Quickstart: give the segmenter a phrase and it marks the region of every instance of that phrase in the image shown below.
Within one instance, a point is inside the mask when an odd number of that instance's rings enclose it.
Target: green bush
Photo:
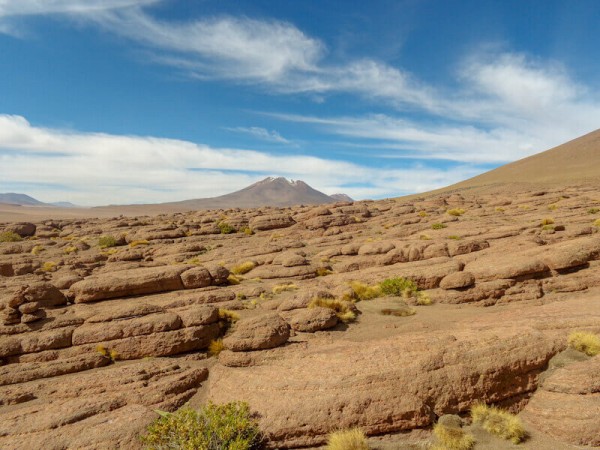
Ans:
[[[448,226],[442,223],[435,223],[430,227],[434,230],[437,230],[442,229],[447,227]]]
[[[16,233],[10,231],[7,231],[0,233],[0,242],[18,242],[23,240],[21,236]]]
[[[418,290],[418,286],[414,281],[400,277],[383,280],[379,285],[382,293],[386,295],[401,296],[407,298],[411,297],[416,294]]]
[[[221,234],[230,234],[235,232],[236,231],[231,225],[226,222],[220,222],[218,225]]]
[[[141,437],[146,449],[164,450],[169,449],[198,450],[255,450],[262,447],[262,438],[257,421],[251,413],[248,404],[243,402],[233,402],[220,405],[210,403],[198,411],[186,406],[174,413],[158,412],[161,416],[147,427],[147,434]]]
[[[117,245],[117,241],[113,236],[107,235],[105,236],[101,236],[98,241],[98,244],[100,248],[109,248],[114,247]]]

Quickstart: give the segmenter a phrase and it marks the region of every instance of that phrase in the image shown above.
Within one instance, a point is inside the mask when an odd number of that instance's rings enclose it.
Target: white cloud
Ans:
[[[82,205],[99,204],[172,201],[221,195],[241,188],[268,175],[280,175],[302,180],[329,193],[346,192],[355,197],[396,195],[437,188],[476,174],[476,169],[463,167],[445,171],[419,167],[408,167],[402,170],[378,169],[346,162],[306,156],[277,156],[250,150],[214,148],[185,141],[150,137],[124,136],[95,133],[81,133],[33,126],[22,116],[0,115],[0,184],[2,191],[11,191],[13,186],[28,184],[33,187],[26,192],[47,201],[68,200]]]
[[[289,140],[281,136],[277,131],[273,130],[270,131],[264,128],[260,127],[226,127],[224,129],[237,133],[241,133],[249,135],[261,140],[274,143],[287,144],[292,144]]]

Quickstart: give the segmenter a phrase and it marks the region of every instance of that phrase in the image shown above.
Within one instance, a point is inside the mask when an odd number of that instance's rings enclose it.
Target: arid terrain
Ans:
[[[93,218],[20,216],[0,225],[0,230],[22,238],[0,244],[0,449],[86,449],[141,448],[139,436],[156,416],[155,410],[173,411],[187,403],[195,408],[207,402],[247,401],[258,416],[270,448],[319,448],[332,430],[356,426],[368,433],[373,450],[426,449],[435,442],[431,429],[441,416],[458,414],[476,438],[475,449],[570,449],[600,447],[600,356],[591,357],[567,347],[567,338],[575,330],[600,334],[600,134],[596,132],[560,147],[494,171],[466,184],[407,198],[286,207],[228,208],[163,214]],[[528,433],[518,446],[488,434],[469,420],[470,407],[477,402],[497,405],[519,414]],[[401,277],[417,285],[400,296],[388,295],[377,287],[382,281]],[[585,170],[578,168],[581,148],[589,148]],[[214,350],[221,338],[223,349]]]

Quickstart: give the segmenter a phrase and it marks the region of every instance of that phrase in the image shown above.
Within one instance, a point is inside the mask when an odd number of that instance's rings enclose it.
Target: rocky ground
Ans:
[[[372,446],[381,450],[427,448],[433,423],[444,414],[467,415],[474,401],[494,403],[520,413],[530,435],[520,448],[561,449],[600,446],[600,359],[567,349],[567,335],[574,330],[600,332],[600,227],[593,223],[600,218],[600,194],[596,186],[580,186],[557,190],[513,192],[508,197],[491,191],[481,194],[465,192],[430,197],[285,208],[232,209],[129,218],[45,220],[37,223],[0,224],[0,228],[24,237],[21,241],[0,243],[0,449],[137,448],[145,426],[156,417],[155,409],[172,411],[184,404],[246,400],[257,414],[272,448],[316,447],[323,444],[330,430],[358,425],[372,437]],[[404,298],[390,296],[358,301],[355,280],[371,286],[393,276],[411,279],[425,293]],[[476,430],[477,449],[515,447]],[[315,298],[340,300],[343,311],[308,306]],[[217,356],[208,355],[209,344],[222,338],[225,349]],[[382,314],[382,310],[400,310],[400,316]]]

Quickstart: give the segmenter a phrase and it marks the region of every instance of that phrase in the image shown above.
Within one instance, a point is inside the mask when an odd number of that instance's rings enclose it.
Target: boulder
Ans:
[[[197,267],[188,270],[182,273],[181,277],[183,284],[186,289],[191,289],[207,287],[213,283],[213,279],[210,273],[207,268],[201,267]]]
[[[265,231],[270,230],[290,227],[296,223],[294,219],[291,216],[284,214],[280,215],[276,215],[258,216],[251,219],[249,223],[250,228],[255,231]]]
[[[26,222],[18,222],[20,223],[15,223],[7,225],[4,229],[4,231],[11,232],[15,233],[22,237],[29,237],[34,235],[36,231],[36,225]]]
[[[277,347],[286,343],[290,335],[290,327],[288,323],[277,314],[271,313],[267,313],[262,315],[237,322],[232,333],[223,340],[225,347],[230,350],[236,352],[243,351],[262,350]]]
[[[440,282],[440,288],[447,290],[452,289],[457,289],[466,288],[475,285],[475,278],[472,273],[463,271],[452,273],[443,278]]]
[[[287,318],[288,322],[293,330],[303,332],[314,332],[331,328],[336,326],[338,322],[338,318],[333,310],[329,308],[315,307],[317,308],[302,309],[296,310]]]

